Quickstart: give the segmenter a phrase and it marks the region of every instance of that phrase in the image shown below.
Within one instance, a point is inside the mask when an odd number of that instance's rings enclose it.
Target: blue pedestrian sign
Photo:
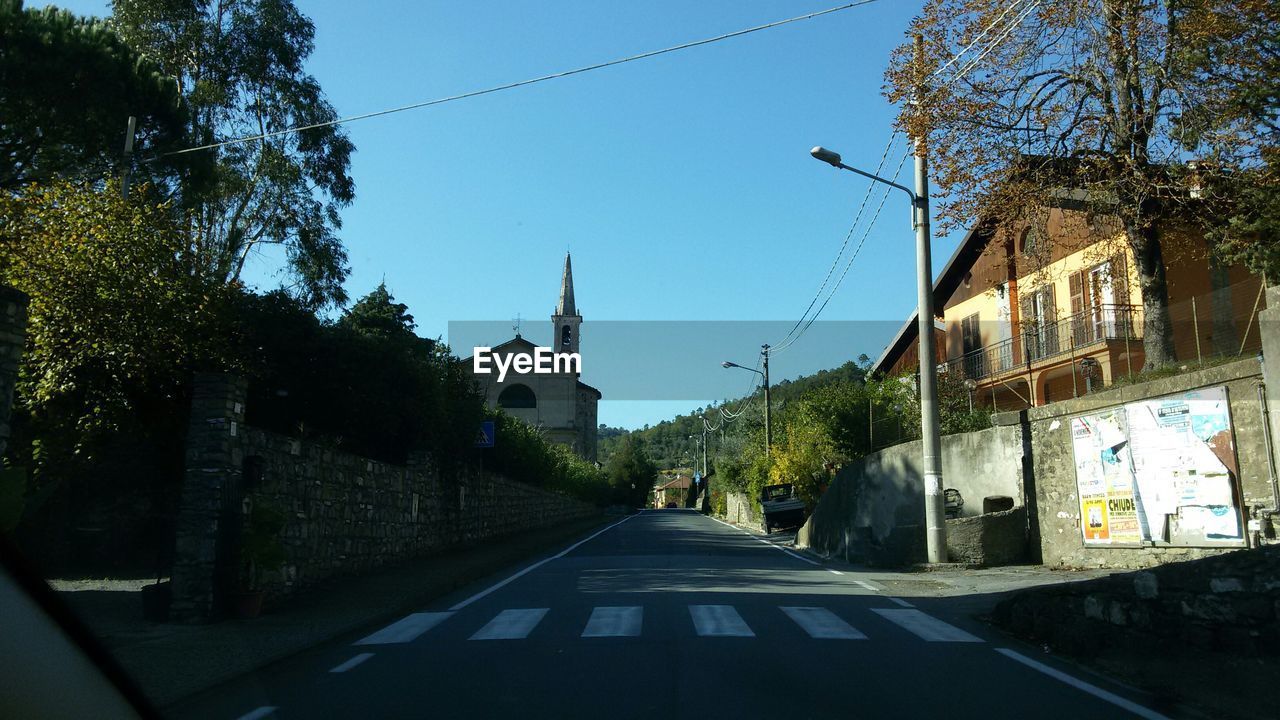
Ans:
[[[479,432],[476,438],[474,446],[480,448],[490,448],[495,446],[495,423],[491,419],[490,421],[483,421],[480,426]]]

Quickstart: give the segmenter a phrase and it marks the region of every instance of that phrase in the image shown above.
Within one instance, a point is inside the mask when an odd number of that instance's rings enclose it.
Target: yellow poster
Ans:
[[[1110,537],[1106,496],[1081,497],[1082,505],[1082,523],[1085,541],[1108,541]]]

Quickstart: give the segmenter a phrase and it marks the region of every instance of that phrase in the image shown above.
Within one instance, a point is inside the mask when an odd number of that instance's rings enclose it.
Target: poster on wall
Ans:
[[[1125,408],[1133,450],[1133,458],[1136,481],[1143,498],[1145,519],[1156,539],[1167,539],[1171,533],[1170,522],[1176,519],[1180,532],[1201,534],[1209,541],[1242,540],[1242,529],[1232,480],[1237,474],[1226,388],[1219,387],[1185,393],[1171,398],[1161,398],[1128,404]]]
[[[1072,436],[1083,539],[1086,545],[1136,545],[1146,541],[1170,542],[1175,525],[1179,539],[1192,538],[1208,543],[1241,541],[1242,531],[1233,478],[1237,475],[1226,389],[1218,387],[1134,403],[1072,420]]]
[[[1138,510],[1131,452],[1125,426],[1123,408],[1113,411],[1072,419],[1072,434],[1081,512],[1082,531],[1085,544],[1124,545],[1137,545],[1145,538]]]

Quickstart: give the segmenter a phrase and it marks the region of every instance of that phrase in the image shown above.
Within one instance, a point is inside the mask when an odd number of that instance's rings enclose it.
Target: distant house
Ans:
[[[664,508],[668,502],[675,502],[678,506],[683,507],[692,483],[692,476],[678,473],[675,477],[664,476],[654,488],[654,502],[656,508]]]
[[[1074,397],[1112,383],[1116,378],[1140,371],[1143,365],[1143,306],[1133,256],[1114,222],[1061,206],[1047,211],[1044,224],[1017,227],[981,222],[969,231],[934,283],[939,369],[970,379],[975,402],[999,410],[1018,409]],[[1211,267],[1203,237],[1171,223],[1161,231],[1176,359],[1190,363],[1200,357],[1253,351],[1261,347],[1255,314],[1261,309],[1261,279],[1238,267]],[[914,314],[902,327],[872,368],[888,376],[917,372],[917,322]]]

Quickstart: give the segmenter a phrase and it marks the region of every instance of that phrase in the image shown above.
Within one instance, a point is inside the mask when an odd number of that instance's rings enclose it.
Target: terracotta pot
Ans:
[[[263,591],[249,591],[234,594],[231,598],[232,608],[238,618],[242,618],[249,619],[258,617],[261,613],[263,603],[264,595]]]

